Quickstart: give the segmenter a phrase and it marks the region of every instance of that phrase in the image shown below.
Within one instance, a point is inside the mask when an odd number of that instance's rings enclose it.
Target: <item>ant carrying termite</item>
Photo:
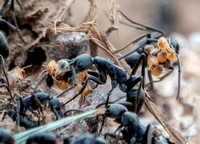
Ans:
[[[174,62],[176,58],[177,59],[178,69],[178,89],[176,98],[178,99],[180,94],[180,75],[181,71],[179,57],[178,58],[179,49],[179,45],[177,41],[172,38],[165,38],[163,32],[155,28],[143,25],[133,21],[120,11],[118,12],[126,19],[133,24],[137,25],[139,26],[134,26],[134,28],[147,31],[152,31],[155,33],[147,33],[140,36],[122,48],[115,52],[119,52],[123,50],[129,46],[130,44],[134,44],[139,41],[143,39],[145,39],[138,45],[139,46],[130,52],[120,57],[119,59],[121,59],[125,58],[126,62],[132,67],[134,67],[137,61],[141,54],[142,53],[144,53],[147,58],[147,61],[149,69],[148,74],[150,81],[148,85],[152,84],[151,85],[151,87],[150,91],[153,87],[152,83],[158,82],[162,80],[168,76],[173,70],[174,69],[173,64],[170,63]],[[154,81],[153,82],[151,74],[157,77],[159,76],[159,80]],[[164,73],[164,68],[170,70],[166,73]],[[154,46],[148,44],[153,44],[156,43],[156,45]]]

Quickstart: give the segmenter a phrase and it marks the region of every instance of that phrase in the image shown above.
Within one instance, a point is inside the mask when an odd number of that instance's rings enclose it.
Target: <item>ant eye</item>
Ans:
[[[78,65],[78,68],[82,68],[83,67],[83,63],[81,61]]]

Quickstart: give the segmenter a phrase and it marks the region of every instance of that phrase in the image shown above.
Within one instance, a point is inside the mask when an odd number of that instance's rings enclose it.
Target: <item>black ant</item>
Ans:
[[[144,65],[144,60],[145,56],[146,55],[142,54],[137,62],[136,66],[134,67],[132,72],[130,78],[127,79],[127,75],[126,71],[122,68],[116,65],[112,62],[105,58],[97,56],[93,58],[86,54],[83,54],[78,56],[70,61],[70,67],[72,71],[73,77],[74,85],[67,90],[69,90],[76,86],[77,84],[77,78],[76,73],[78,73],[92,68],[93,64],[94,64],[98,71],[99,72],[93,71],[88,71],[88,73],[95,77],[88,77],[82,88],[79,93],[65,103],[64,105],[68,103],[74,99],[80,94],[81,94],[85,87],[86,87],[88,80],[91,80],[98,84],[105,84],[107,80],[107,75],[109,75],[111,79],[111,83],[112,87],[110,91],[108,92],[107,96],[106,105],[107,105],[109,101],[109,97],[114,89],[116,88],[118,84],[121,91],[126,92],[130,91],[136,84],[142,80],[144,76],[144,69],[142,69],[142,75],[143,77],[136,77],[135,74],[141,62],[143,62],[142,64]],[[143,84],[142,87],[144,86]]]
[[[4,120],[6,115],[7,115],[14,121],[16,121],[17,125],[24,127],[26,129],[34,128],[35,127],[39,126],[39,125],[38,121],[33,120],[31,119],[26,115],[19,112],[19,116],[17,110],[17,105],[14,105],[10,110],[6,110],[4,113],[4,115],[2,119],[2,121]]]
[[[5,111],[4,116],[2,120],[3,120],[6,115],[7,115],[13,119],[14,121],[17,120],[19,121],[20,126],[24,126],[26,128],[30,128],[35,127],[39,125],[41,121],[39,115],[33,110],[37,110],[40,108],[42,113],[42,104],[43,104],[48,101],[50,109],[53,111],[56,117],[56,120],[60,119],[60,116],[62,116],[61,105],[57,97],[64,94],[65,92],[65,91],[56,96],[49,96],[49,94],[42,92],[37,93],[30,96],[28,96],[22,99],[20,96],[18,99],[18,103],[17,105],[12,107],[11,110]],[[28,117],[27,118],[26,111],[28,110],[38,118],[38,121],[33,120]],[[17,115],[19,114],[19,119],[17,119]]]
[[[137,114],[139,113],[143,105],[145,98],[145,93],[143,89],[141,89],[141,82],[139,86],[140,87],[132,88],[130,91],[126,93],[126,102],[119,102],[118,104],[122,105],[126,107],[128,111],[133,112]],[[103,117],[102,124],[100,128],[98,136],[99,135],[100,135],[102,131],[106,117],[106,115],[103,115]],[[96,108],[101,107],[99,106],[106,104],[104,103],[97,105]],[[109,102],[109,104],[115,103],[113,102]]]
[[[107,143],[104,139],[100,138],[95,138],[93,135],[89,134],[85,134],[77,137],[76,136],[73,140],[71,136],[68,136],[64,135],[62,139],[60,136],[56,136],[52,134],[42,133],[41,134],[37,134],[29,137],[26,142],[26,144],[45,143],[52,144],[56,144],[60,142],[64,144],[73,144],[71,143],[76,144],[105,144]]]
[[[29,137],[26,142],[26,144],[36,144],[34,143],[41,144],[39,143],[43,144],[41,143],[56,144],[58,142],[57,139],[57,137],[52,134],[42,133],[41,134],[37,134]]]
[[[15,141],[12,135],[4,129],[2,128],[0,128],[0,143],[5,144],[14,144],[15,142]]]
[[[107,144],[107,143],[104,139],[100,138],[97,137],[96,139],[93,135],[89,134],[85,134],[77,137],[76,137],[74,141],[72,142],[75,144]]]
[[[126,142],[133,144],[138,143],[155,143],[157,142],[154,137],[155,131],[153,131],[149,124],[146,129],[140,122],[136,114],[131,112],[128,112],[127,108],[122,105],[118,104],[111,104],[113,105],[109,105],[106,109],[104,115],[108,117],[113,118],[116,120],[114,121],[120,124],[120,125],[115,132],[119,131],[119,134],[117,135],[114,133],[106,133],[105,136],[105,140],[107,136],[109,136],[115,138],[116,138],[116,142],[117,144],[119,139],[123,139],[127,141]],[[122,133],[122,136],[120,136],[120,133]]]
[[[176,98],[178,99],[180,94],[180,75],[181,71],[179,59],[178,55],[179,51],[179,45],[177,41],[171,38],[164,38],[164,33],[161,31],[155,28],[143,25],[138,23],[131,20],[125,15],[121,12],[119,11],[128,21],[134,24],[139,25],[139,27],[133,27],[135,28],[150,31],[154,31],[154,33],[147,33],[140,36],[127,45],[121,49],[116,51],[117,52],[123,50],[129,46],[130,44],[134,44],[144,38],[147,38],[141,42],[137,48],[119,58],[120,59],[121,59],[125,58],[126,62],[132,67],[136,64],[137,61],[141,54],[141,53],[145,53],[146,58],[147,56],[147,61],[149,69],[148,74],[150,81],[151,86],[150,91],[153,87],[152,83],[158,82],[162,80],[168,76],[173,70],[174,68],[170,63],[177,59],[178,69],[178,89]],[[159,80],[153,81],[152,82],[152,78],[151,74],[157,77],[163,74],[164,68],[169,69],[169,71],[165,74],[160,77]],[[154,47],[153,45],[148,45],[152,43],[156,43],[158,44]]]
[[[21,106],[23,110],[22,114],[23,113],[26,113],[27,109],[30,111],[39,118],[39,116],[34,111],[34,110],[38,110],[40,108],[42,113],[42,104],[43,104],[48,101],[49,102],[49,106],[50,108],[54,113],[56,117],[56,119],[60,119],[61,114],[62,116],[61,105],[58,99],[57,98],[65,93],[67,91],[63,91],[63,92],[59,94],[56,96],[49,96],[49,94],[48,93],[40,92],[24,98],[22,99],[21,100]]]

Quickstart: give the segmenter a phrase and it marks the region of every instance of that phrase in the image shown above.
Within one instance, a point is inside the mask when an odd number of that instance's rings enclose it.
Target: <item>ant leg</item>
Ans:
[[[3,22],[7,24],[11,29],[15,31],[16,29],[16,27],[5,20],[4,19],[0,19],[0,22]]]
[[[125,92],[129,92],[137,83],[141,81],[142,77],[138,77],[132,76],[126,81],[127,88],[123,91]]]
[[[73,100],[84,91],[87,85],[89,79],[90,80],[91,80],[97,83],[98,84],[102,84],[106,83],[102,81],[98,78],[94,77],[88,77],[88,79],[84,82],[83,86],[79,92],[78,94],[77,94],[72,98],[63,104],[63,106],[67,104]]]
[[[145,65],[146,55],[143,53],[142,53],[136,63],[131,73],[131,75],[135,75],[136,72],[140,64],[142,63],[142,75],[144,78],[145,69]]]
[[[24,11],[24,7],[20,0],[16,0],[17,3],[22,11]]]
[[[121,129],[118,134],[116,138],[115,144],[119,144],[118,143],[120,137],[120,133],[122,133],[122,129]]]
[[[81,95],[81,99],[79,108],[82,108],[80,107],[84,104],[85,100],[85,96]]]
[[[39,86],[43,80],[47,78],[48,75],[46,74],[44,74],[40,79],[36,85],[32,93],[33,94],[35,94],[36,91]]]
[[[3,72],[6,79],[7,84],[9,88],[10,88],[10,86],[9,81],[7,75],[5,71],[5,64],[3,56],[0,54],[1,60],[2,64],[1,62]]]
[[[4,113],[3,117],[2,118],[1,123],[5,118],[7,114],[8,116],[8,111],[6,110]],[[1,112],[2,112],[2,111],[1,110]]]
[[[137,104],[135,106],[135,110],[134,111],[135,113],[139,113],[141,109],[144,102],[145,97],[144,99],[144,97],[140,97],[140,95],[143,83],[144,79],[142,78],[139,85],[137,92],[137,96],[136,101],[137,99]]]
[[[31,111],[33,115],[35,115],[38,119],[38,125],[40,125],[40,117],[36,112],[32,111]]]
[[[178,64],[178,89],[176,99],[178,99],[180,94],[181,80],[181,69],[179,57],[180,56],[176,55]]]
[[[145,75],[145,70],[146,60],[146,56],[143,52],[140,57],[136,63],[132,71],[131,75],[135,75],[136,72],[140,64],[141,62],[142,64],[142,70],[141,74],[144,79]],[[142,89],[143,88],[144,90],[144,83],[145,83],[143,79]]]
[[[120,130],[122,129],[123,125],[121,123],[116,130],[113,132],[115,133]]]
[[[81,94],[85,89],[87,85],[89,78],[88,76],[88,79],[84,82],[83,86],[79,92],[80,93],[78,93],[72,98],[63,104],[63,106],[67,104],[73,100]]]
[[[133,86],[134,87],[139,81],[142,81],[140,80],[144,78],[141,78],[146,76],[145,75],[145,68],[146,56],[143,52],[137,61],[131,73],[131,77],[127,80],[126,85],[127,87],[125,91],[127,92],[131,90]],[[142,77],[134,77],[136,76],[134,76],[138,68],[141,63],[142,62]],[[144,79],[143,81],[142,87],[144,88]]]
[[[131,55],[131,54],[135,52],[139,49],[146,45],[146,41],[145,43],[143,43],[137,47],[137,48],[126,54],[120,57],[119,60],[120,60]]]
[[[105,140],[107,137],[108,136],[114,138],[116,138],[118,136],[114,133],[105,133],[104,138]],[[122,135],[121,137],[120,135],[119,140],[123,140],[124,139]]]
[[[97,136],[101,136],[100,135],[103,129],[104,124],[106,119],[106,115],[104,113],[101,126],[99,132]]]
[[[150,85],[150,88],[146,91],[150,91],[154,89],[154,86],[152,82],[153,80],[151,72],[152,71],[148,69],[148,76],[150,83],[149,81]]]
[[[27,46],[27,44],[23,38],[20,30],[18,26],[15,14],[14,7],[14,0],[12,0],[11,3],[11,7],[12,17],[14,21],[15,27],[16,25],[18,35],[24,44]]]
[[[109,98],[112,93],[112,92],[117,86],[118,82],[116,80],[112,79],[111,80],[112,89],[108,92],[107,97],[106,103],[105,106],[107,106],[109,102]]]
[[[131,55],[133,53],[137,51],[141,48],[145,46],[146,44],[150,44],[151,42],[155,42],[159,41],[156,39],[148,38],[136,48],[128,53],[120,57],[119,60],[120,60]]]
[[[83,112],[81,113],[86,112],[84,110],[80,109],[69,109],[64,112],[64,116],[68,115],[66,114],[73,111]]]
[[[12,94],[9,87],[5,84],[0,84],[0,89],[2,87],[6,87],[6,88],[10,95],[11,99],[9,102],[10,103],[7,103],[4,107],[0,109],[1,110],[5,109],[13,100],[14,98],[13,99]]]
[[[60,115],[59,115],[57,110],[54,108],[52,110],[54,113],[56,117],[56,120],[60,119]]]
[[[0,16],[2,17],[4,13],[8,7],[9,5],[8,4],[9,0],[4,0],[4,3],[1,9],[0,10]]]
[[[145,132],[143,140],[142,144],[143,143],[148,144],[152,144],[152,136],[153,132],[151,128],[151,126],[149,123],[148,125]]]
[[[89,70],[88,69],[87,73],[93,76],[98,77],[99,77],[99,73],[95,71]]]
[[[14,98],[13,99],[12,94],[9,87],[5,84],[0,84],[0,89],[2,87],[6,87],[7,90],[10,96],[11,100],[11,102]]]
[[[174,68],[173,67],[169,67],[170,71],[161,77],[158,79],[160,80],[150,81],[146,86],[152,85],[150,84],[156,83],[161,81],[171,74],[173,72]],[[148,91],[152,90],[150,89],[146,90]]]
[[[18,95],[17,102],[16,115],[17,115],[16,118],[16,130],[18,133],[18,129],[20,122],[20,117],[21,103],[21,97],[19,96]]]
[[[60,94],[56,96],[57,98],[61,96],[65,93],[77,86],[77,75],[75,69],[73,65],[73,62],[71,66],[73,77],[73,86],[70,87],[65,90]]]
[[[134,44],[145,37],[150,37],[150,33],[146,33],[148,34],[144,34],[138,37],[134,40],[133,40],[126,45],[122,48],[118,50],[115,51],[115,53],[117,53],[125,49],[132,44]]]
[[[153,27],[147,26],[136,22],[128,18],[125,14],[118,10],[119,13],[126,19],[130,22],[134,24],[141,26],[136,28],[142,30],[145,30],[152,31],[160,33],[163,35],[165,34],[160,30]]]

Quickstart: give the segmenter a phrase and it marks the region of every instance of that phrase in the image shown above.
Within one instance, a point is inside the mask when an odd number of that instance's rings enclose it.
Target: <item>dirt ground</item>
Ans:
[[[176,100],[178,71],[176,66],[171,75],[164,80],[154,85],[155,89],[150,94],[156,105],[166,116],[172,126],[190,143],[194,143],[200,132],[200,123],[199,125],[200,116],[198,112],[199,104],[199,94],[198,83],[200,77],[198,73],[199,69],[198,67],[200,51],[198,47],[200,43],[200,30],[199,26],[200,22],[194,15],[200,11],[198,6],[200,2],[195,0],[192,3],[185,0],[181,2],[173,2],[165,3],[164,0],[160,1],[156,0],[152,1],[148,0],[142,1],[137,1],[119,0],[117,2],[124,13],[132,19],[141,23],[154,26],[164,30],[179,42],[180,46],[180,51],[179,55],[181,64],[181,90],[180,99]],[[25,97],[30,95],[42,72],[51,60],[70,59],[75,57],[80,54],[85,53],[107,57],[103,51],[96,48],[87,37],[85,33],[59,33],[51,35],[43,35],[45,28],[53,26],[62,8],[68,7],[64,14],[63,22],[71,26],[79,26],[86,16],[90,7],[90,3],[86,0],[81,1],[79,0],[45,0],[41,1],[31,0],[20,0],[23,5],[23,9],[15,2],[15,12],[18,25],[24,42],[20,39],[19,34],[15,31],[9,30],[7,26],[3,24],[0,29],[4,34],[7,40],[9,49],[9,57],[5,60],[6,72],[17,66],[22,67],[32,65],[30,68],[25,69],[26,77],[18,82],[12,90],[15,100],[10,104],[15,104],[17,96]],[[96,119],[89,119],[71,123],[71,124],[61,129],[56,131],[56,133],[78,135],[89,132],[97,135],[99,125]],[[139,31],[121,24],[119,24],[119,30],[112,32],[108,38],[115,48],[119,49],[132,40],[144,32]],[[106,94],[111,88],[109,79],[105,85],[99,86],[88,95],[82,108],[87,109],[94,109],[100,103],[105,101]],[[97,21],[97,26],[100,31],[105,31],[110,23],[108,17],[109,13],[108,6],[108,1],[96,1],[98,12],[96,17]],[[139,116],[141,123],[146,126],[150,123],[154,126],[161,130],[166,137],[169,137],[160,124],[155,119],[145,106]],[[0,122],[0,126],[5,128],[13,133],[16,133],[15,124],[8,116],[4,121]],[[49,89],[44,81],[39,88],[38,91],[46,92],[53,96],[60,92],[55,88]],[[0,105],[4,106],[10,99],[5,88],[1,88],[0,95]],[[107,120],[103,133],[110,131],[114,131],[116,127],[111,120]],[[69,92],[64,96],[59,99],[63,104],[65,102],[77,92],[76,89]],[[126,95],[116,88],[111,97],[111,101]],[[79,97],[68,105],[63,109],[75,108],[79,107]],[[10,13],[6,13],[3,18],[14,24]],[[134,48],[131,46],[121,54],[126,53]],[[169,7],[172,9],[162,9],[163,6]],[[165,13],[168,13],[169,17],[165,17]],[[19,131],[24,131],[21,127]],[[92,124],[96,127],[91,127]],[[82,41],[79,39],[85,39]]]

